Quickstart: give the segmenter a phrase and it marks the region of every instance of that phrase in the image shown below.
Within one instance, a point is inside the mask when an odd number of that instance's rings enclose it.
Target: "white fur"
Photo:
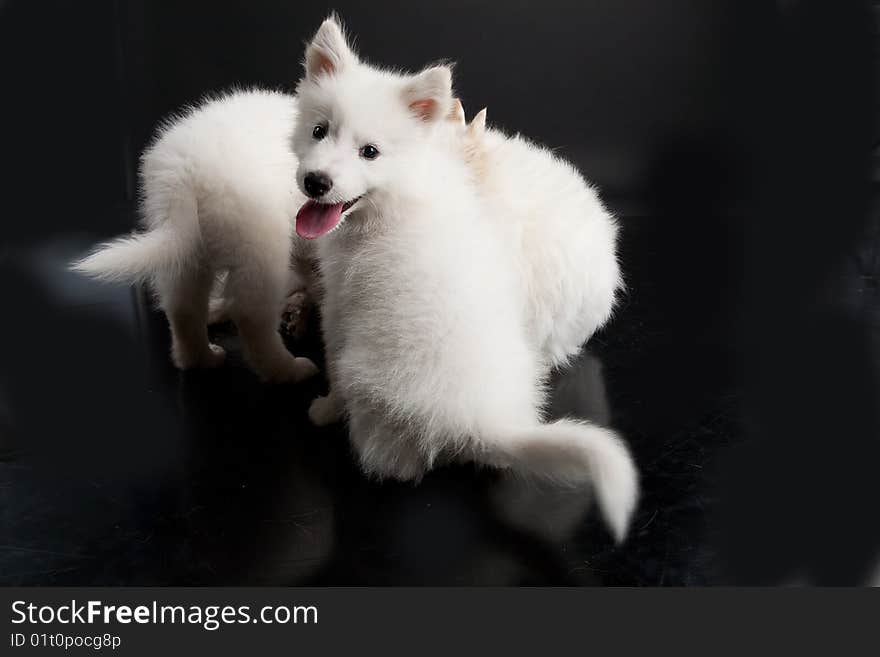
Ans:
[[[209,101],[166,124],[143,156],[141,169],[143,230],[100,246],[94,253],[73,265],[74,269],[101,279],[132,282],[150,282],[171,326],[173,362],[181,369],[216,366],[223,360],[223,349],[209,343],[206,326],[209,318],[209,296],[216,279],[224,277],[222,302],[211,304],[214,316],[226,315],[237,324],[249,363],[263,379],[274,382],[299,381],[317,372],[309,359],[293,357],[286,349],[277,330],[284,297],[290,293],[290,258],[303,257],[309,247],[301,240],[292,238],[291,218],[304,199],[293,182],[297,164],[289,143],[296,116],[296,99],[276,92],[254,90],[232,93]]]
[[[592,480],[604,516],[617,539],[623,538],[637,498],[637,473],[625,445],[611,430],[576,421],[542,422],[547,366],[567,359],[608,315],[619,280],[614,253],[614,226],[578,175],[535,149],[521,169],[504,169],[514,182],[480,178],[472,161],[462,157],[460,132],[446,118],[453,108],[449,70],[439,66],[414,76],[384,72],[360,63],[348,47],[339,27],[330,19],[322,25],[306,54],[306,74],[297,89],[301,118],[294,135],[294,149],[300,159],[297,180],[301,183],[309,171],[321,171],[334,181],[326,202],[339,203],[362,197],[344,216],[336,229],[317,239],[324,289],[322,312],[331,394],[314,402],[309,415],[319,425],[347,415],[352,443],[365,470],[376,476],[415,481],[439,461],[466,459],[572,484]],[[543,208],[555,228],[544,232],[531,225],[540,219],[530,190],[544,182],[561,185],[562,204]],[[603,270],[585,281],[579,257],[601,258]],[[358,155],[365,142],[377,145],[381,155],[369,162]],[[328,125],[326,139],[314,140],[311,129],[318,123]],[[598,235],[595,244],[561,245],[558,240],[588,241]],[[511,191],[510,205],[501,204],[493,190],[501,194]],[[517,188],[525,175],[543,176]],[[557,266],[548,260],[559,257],[567,260]],[[555,212],[581,214],[557,218]]]
[[[486,109],[477,114],[467,130],[459,130],[463,136],[465,157],[477,177],[479,189],[490,205],[488,216],[505,225],[504,233],[515,251],[520,280],[527,297],[527,317],[529,333],[538,345],[548,366],[557,367],[565,364],[580,351],[583,345],[611,316],[618,290],[623,286],[616,253],[617,227],[614,219],[601,203],[597,195],[574,167],[548,150],[519,135],[512,137],[485,127]]]

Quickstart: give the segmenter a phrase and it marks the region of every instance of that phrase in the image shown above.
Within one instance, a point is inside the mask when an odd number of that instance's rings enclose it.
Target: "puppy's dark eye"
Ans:
[[[377,158],[380,153],[378,149],[375,145],[371,144],[367,144],[360,149],[360,156],[368,160],[373,160]]]
[[[312,133],[313,138],[319,141],[325,138],[327,134],[327,126],[324,124],[320,124],[315,126],[314,127]]]

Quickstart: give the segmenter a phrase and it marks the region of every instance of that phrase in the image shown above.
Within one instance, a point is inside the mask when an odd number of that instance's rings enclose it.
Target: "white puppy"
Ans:
[[[461,128],[463,155],[476,176],[478,188],[490,206],[489,216],[505,224],[507,237],[512,240],[522,286],[528,297],[527,308],[528,329],[548,366],[556,367],[565,364],[578,353],[592,334],[610,318],[622,280],[616,253],[617,227],[615,221],[577,170],[566,161],[519,135],[509,137],[496,130],[486,128],[486,109],[480,111],[466,127],[463,112],[456,107],[455,121]]]
[[[498,211],[461,152],[461,136],[447,118],[452,108],[451,72],[445,67],[434,67],[412,76],[381,71],[359,62],[334,20],[325,21],[306,50],[305,75],[297,89],[300,111],[293,145],[300,162],[296,181],[312,199],[297,214],[297,231],[302,237],[317,238],[324,290],[322,312],[331,394],[314,402],[309,415],[319,425],[347,415],[352,442],[367,473],[414,481],[441,460],[466,459],[566,482],[594,481],[602,514],[618,539],[623,538],[637,498],[637,474],[626,447],[611,430],[576,421],[542,422],[546,362],[564,359],[569,347],[559,349],[560,357],[549,356],[531,319],[534,289],[509,226],[489,213]],[[556,282],[563,290],[586,284],[569,280]],[[513,195],[528,204],[528,186]],[[538,252],[551,254],[554,250],[536,243]]]
[[[181,369],[218,366],[224,359],[224,350],[208,340],[209,296],[216,279],[223,280],[223,301],[215,303],[215,314],[225,314],[238,326],[248,362],[264,380],[272,382],[300,381],[318,371],[307,358],[295,358],[285,347],[277,329],[285,296],[297,287],[288,266],[308,256],[308,244],[292,235],[292,216],[305,199],[295,186],[296,161],[289,142],[297,114],[295,98],[280,93],[256,90],[233,93],[209,101],[166,124],[141,159],[142,232],[111,241],[72,267],[100,279],[151,283],[172,330],[172,361]]]

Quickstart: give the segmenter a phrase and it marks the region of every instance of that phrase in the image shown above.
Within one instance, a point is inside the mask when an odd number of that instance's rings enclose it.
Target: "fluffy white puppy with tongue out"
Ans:
[[[461,150],[460,133],[446,119],[452,104],[450,69],[436,66],[413,76],[390,73],[362,64],[349,47],[337,23],[325,20],[306,50],[305,75],[297,87],[300,111],[292,143],[299,162],[297,182],[310,199],[298,212],[295,228],[300,236],[316,240],[324,287],[323,326],[331,393],[313,403],[309,415],[318,425],[346,416],[352,443],[364,469],[374,476],[416,481],[437,462],[464,459],[572,484],[593,481],[601,511],[616,538],[623,538],[637,498],[637,474],[625,444],[609,429],[571,420],[543,422],[545,358],[529,328],[528,300],[516,259],[518,255],[503,223],[492,219]]]

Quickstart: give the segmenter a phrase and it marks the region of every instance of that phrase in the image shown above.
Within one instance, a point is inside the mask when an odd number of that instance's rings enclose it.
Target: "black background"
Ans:
[[[579,583],[583,568],[604,583],[863,583],[874,565],[878,542],[878,297],[880,234],[875,217],[876,10],[869,3],[605,0],[584,2],[341,2],[73,1],[0,2],[0,68],[2,72],[0,240],[0,426],[4,463],[0,583]],[[490,121],[546,143],[577,164],[623,221],[622,256],[630,291],[616,320],[591,348],[603,367],[615,424],[631,441],[645,477],[646,496],[630,544],[615,553],[595,528],[575,539],[577,558],[561,547],[486,525],[471,503],[484,495],[471,473],[440,473],[415,492],[366,484],[352,470],[322,482],[335,496],[334,556],[319,574],[301,575],[281,550],[271,558],[252,509],[280,505],[278,488],[266,483],[290,476],[277,462],[297,457],[305,480],[318,468],[353,468],[344,447],[277,446],[282,419],[305,435],[303,412],[310,390],[286,404],[283,391],[266,391],[238,371],[230,379],[182,377],[163,368],[164,328],[155,316],[136,315],[134,337],[96,313],[77,313],[93,301],[59,302],[37,270],[44,262],[134,225],[137,156],[160,118],[209,92],[239,84],[292,88],[299,75],[303,44],[329,10],[338,10],[367,61],[413,69],[435,60],[456,61],[456,86],[469,114],[488,105]],[[454,560],[475,553],[474,545],[516,552],[527,573],[508,577],[497,563],[480,577]],[[265,486],[251,498],[232,495],[239,483]],[[437,499],[446,504],[446,515],[420,517]],[[284,484],[282,494],[299,500],[298,484]],[[134,308],[124,295],[105,305]]]

